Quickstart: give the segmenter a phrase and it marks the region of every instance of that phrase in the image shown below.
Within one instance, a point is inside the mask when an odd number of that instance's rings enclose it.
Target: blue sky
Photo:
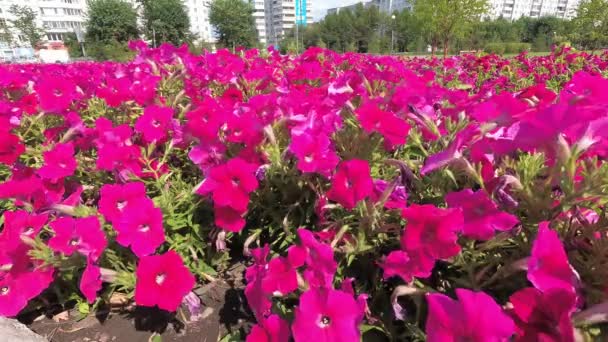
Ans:
[[[361,2],[361,0],[313,0],[313,13],[315,21],[320,19],[325,15],[328,8],[338,7],[338,6],[354,4],[354,3]]]

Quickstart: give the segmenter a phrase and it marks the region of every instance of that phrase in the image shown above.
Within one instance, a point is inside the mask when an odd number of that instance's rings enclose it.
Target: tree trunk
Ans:
[[[443,46],[443,51],[444,59],[448,57],[447,56],[449,48],[449,41],[448,39],[444,39]]]

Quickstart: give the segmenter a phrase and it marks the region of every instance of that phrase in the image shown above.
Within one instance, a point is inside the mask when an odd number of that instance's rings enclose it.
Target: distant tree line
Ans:
[[[281,49],[294,51],[296,46],[306,47],[319,46],[342,52],[349,51],[365,53],[412,52],[426,52],[430,46],[431,51],[442,50],[444,54],[466,50],[487,50],[500,53],[507,52],[517,53],[523,50],[548,51],[552,45],[569,42],[582,49],[592,50],[608,46],[608,0],[582,0],[576,17],[570,21],[554,17],[529,18],[525,17],[512,21],[501,18],[494,20],[483,20],[488,9],[486,0],[420,0],[415,2],[412,10],[405,10],[391,14],[382,13],[374,6],[366,7],[360,4],[351,10],[345,10],[330,14],[317,23],[299,28],[298,44],[295,43],[295,29],[286,34],[281,44]]]

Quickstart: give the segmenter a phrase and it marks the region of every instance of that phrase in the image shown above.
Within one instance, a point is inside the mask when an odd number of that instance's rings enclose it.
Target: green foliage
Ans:
[[[137,14],[131,4],[123,0],[93,0],[88,3],[89,8],[88,13],[86,40],[90,42],[110,42],[115,41],[120,43],[127,42],[138,37],[137,18]]]
[[[527,43],[520,43],[514,42],[502,43],[499,42],[495,43],[489,43],[484,46],[484,51],[488,53],[501,54],[518,54],[522,52],[531,50],[531,44]]]
[[[232,48],[236,46],[255,47],[257,44],[257,32],[255,28],[255,22],[253,16],[254,8],[250,3],[242,0],[216,0],[211,3],[209,17],[210,22],[214,27],[218,35],[218,42],[222,47]]]
[[[71,58],[79,58],[83,57],[82,49],[77,39],[76,34],[72,33],[70,33],[66,35],[64,42],[64,43],[68,49],[69,54]]]
[[[16,19],[10,20],[11,25],[19,31],[26,39],[32,47],[34,47],[41,42],[43,36],[43,31],[39,29],[36,24],[37,18],[37,14],[32,8],[28,6],[12,5],[9,9],[9,13],[13,15]]]
[[[146,38],[154,43],[158,46],[164,42],[168,42],[176,46],[194,41],[196,37],[190,32],[190,19],[186,8],[182,0],[139,0],[143,9],[143,30]]]
[[[570,35],[571,39],[585,49],[597,49],[603,47],[608,46],[608,0],[582,0],[578,9],[576,18],[573,19],[573,25],[574,29]]]
[[[414,5],[414,14],[419,20],[421,30],[427,37],[434,51],[441,42],[443,46],[444,57],[447,55],[451,41],[457,36],[464,34],[469,25],[479,20],[489,9],[487,0],[425,0],[423,1],[417,0]]]
[[[86,45],[87,50],[87,54],[91,57],[97,60],[102,61],[109,60],[122,62],[127,61],[132,59],[134,55],[134,52],[128,49],[127,43],[123,43],[115,41],[111,41],[107,42],[93,42]]]

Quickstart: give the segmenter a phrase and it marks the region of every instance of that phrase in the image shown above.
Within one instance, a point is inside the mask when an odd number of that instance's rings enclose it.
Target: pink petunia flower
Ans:
[[[327,194],[328,199],[338,202],[346,209],[353,209],[358,202],[371,195],[373,191],[373,182],[370,173],[370,168],[367,161],[354,159],[353,160],[345,161],[340,164],[337,171],[332,180],[331,187]]]
[[[64,78],[60,78],[56,76],[47,76],[40,79],[34,87],[38,95],[40,108],[46,112],[60,113],[68,109],[72,102],[78,99],[80,96],[76,88],[76,84],[70,80]]]
[[[516,327],[516,341],[575,342],[574,329],[571,318],[576,308],[576,294],[559,288],[553,289],[543,292],[534,288],[525,288],[515,293],[510,297],[510,301],[513,307],[509,312],[514,320]]]
[[[44,160],[45,162],[38,172],[41,178],[54,180],[67,177],[73,175],[78,165],[76,160],[74,157],[74,146],[70,143],[65,144],[56,144],[53,149],[44,153]]]
[[[94,264],[89,260],[85,269],[82,275],[80,283],[80,289],[83,294],[89,303],[93,303],[97,297],[97,293],[101,288],[102,284],[101,279],[101,272],[100,267]]]
[[[46,223],[48,219],[48,214],[42,214],[36,215],[23,210],[18,210],[16,211],[6,211],[4,214],[4,228],[0,234],[0,240],[11,241],[18,241],[23,235],[32,239],[36,237],[42,228]]]
[[[246,221],[243,217],[244,213],[242,213],[228,206],[220,206],[214,205],[214,221],[216,225],[226,231],[233,232],[239,232],[246,226]]]
[[[293,336],[296,341],[316,341],[320,342],[343,341],[360,341],[360,333],[359,326],[362,322],[363,314],[359,305],[352,295],[339,290],[318,288],[312,288],[301,295],[299,305],[295,310],[295,318],[292,327]]]
[[[408,196],[405,187],[402,185],[397,185],[389,195],[385,203],[384,202],[384,207],[388,209],[405,209],[407,205],[407,200]],[[385,192],[390,185],[389,183],[383,180],[373,180],[374,188],[372,198],[374,202],[378,202]]]
[[[60,217],[53,221],[49,224],[55,234],[48,242],[49,247],[55,251],[60,252],[68,256],[72,255],[74,252],[78,252],[94,261],[100,257],[107,245],[106,235],[101,228],[98,218],[93,216],[82,218]]]
[[[21,155],[25,152],[25,147],[18,136],[14,135],[7,131],[0,130],[0,164],[11,165],[15,163]]]
[[[285,295],[298,289],[297,272],[297,268],[304,264],[306,255],[304,250],[295,246],[291,246],[288,252],[288,257],[275,257],[269,262],[266,268],[266,273],[261,283],[263,291],[269,294],[274,294]]]
[[[501,231],[506,231],[512,229],[519,221],[516,216],[510,214],[499,210],[497,206],[483,190],[479,190],[475,193],[470,189],[466,189],[459,192],[452,192],[446,195],[446,201],[449,207],[462,209],[464,218],[463,233],[467,237],[479,240],[488,240],[492,238],[496,230]]]
[[[245,342],[288,342],[291,334],[288,323],[277,315],[273,314],[252,327],[251,331],[247,337]]]
[[[539,290],[544,292],[552,289],[556,289],[560,288],[574,293],[579,286],[579,278],[577,273],[569,263],[567,255],[557,233],[549,228],[549,222],[540,222],[537,237],[533,244],[531,254],[528,263],[528,271],[527,276],[529,281]]]
[[[195,284],[195,278],[184,264],[180,255],[173,251],[168,251],[167,253],[160,255],[141,257],[136,272],[137,280],[135,290],[135,301],[137,305],[151,307],[157,306],[161,309],[172,312],[176,311],[182,302],[183,298],[192,290]]]
[[[457,301],[438,293],[427,294],[429,309],[426,325],[427,339],[430,342],[459,341],[490,342],[509,341],[515,330],[513,321],[490,296],[482,292],[475,292],[465,289],[456,289]]]
[[[147,143],[162,143],[167,139],[168,133],[172,127],[173,109],[168,107],[162,107],[153,105],[145,108],[143,115],[138,118],[135,124],[135,129],[143,135],[143,140]]]
[[[140,182],[121,184],[104,184],[100,189],[99,212],[104,215],[105,219],[110,222],[118,221],[123,215],[125,207],[132,201],[137,201],[146,198],[146,189],[144,183]]]
[[[334,150],[331,146],[331,141],[328,136],[321,134],[313,135],[309,133],[298,135],[293,135],[288,149],[295,155],[298,160],[297,165],[298,170],[304,173],[318,173],[324,176],[329,176],[338,164],[339,158]]]
[[[320,242],[316,239],[312,232],[302,228],[297,231],[302,246],[293,248],[292,254],[298,255],[298,258],[305,258],[305,262],[307,266],[304,276],[311,287],[324,287],[331,288],[335,273],[337,269],[337,264],[334,259],[333,250],[331,246]]]
[[[385,280],[394,276],[398,276],[406,282],[411,282],[414,277],[421,278],[427,278],[430,276],[435,264],[436,260],[419,252],[413,252],[409,253],[403,250],[391,251],[388,256],[380,262],[380,267],[384,270],[383,276]]]
[[[403,119],[398,117],[393,113],[381,110],[375,103],[367,102],[359,107],[356,111],[357,118],[360,120],[361,126],[367,133],[376,132],[380,133],[386,140],[391,149],[397,146],[404,145],[410,129],[410,125]]]
[[[414,204],[402,211],[402,215],[407,221],[406,229],[401,241],[404,249],[409,253],[417,252],[432,259],[447,259],[457,255],[460,251],[460,247],[457,242],[458,237],[457,234],[462,230],[463,222],[463,216],[460,209],[441,209],[431,205],[420,205]]]
[[[246,211],[249,201],[249,194],[258,188],[258,182],[255,176],[256,166],[247,162],[240,158],[233,158],[225,164],[214,167],[210,171],[208,176],[201,184],[196,191],[197,194],[202,195],[211,194],[215,205],[224,207],[229,207],[238,212],[242,212]]]
[[[147,198],[142,198],[135,200],[131,200],[125,207],[122,215],[113,225],[118,234],[116,240],[119,244],[126,247],[130,247],[136,256],[141,257],[154,253],[159,246],[165,241],[165,236],[163,226],[163,217],[161,209],[155,207],[153,201]]]

